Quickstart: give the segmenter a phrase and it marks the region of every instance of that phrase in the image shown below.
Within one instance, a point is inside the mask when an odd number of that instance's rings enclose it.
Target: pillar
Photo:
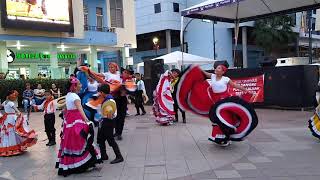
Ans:
[[[61,79],[62,77],[62,70],[63,69],[59,68],[58,63],[58,59],[57,54],[58,56],[58,51],[55,45],[52,45],[50,48],[50,67],[51,75],[51,79]]]
[[[243,50],[242,48],[243,56],[243,68],[247,68],[248,66],[247,51],[247,27],[242,27],[242,46]]]
[[[38,77],[38,70],[39,72],[38,65],[35,63],[31,63],[30,66],[29,73],[30,79],[33,79]]]
[[[0,44],[0,73],[7,73],[8,69],[7,53],[6,41],[5,43],[5,41],[1,41]]]
[[[172,52],[171,45],[171,31],[170,30],[166,30],[166,41],[167,53],[171,53]]]
[[[98,60],[97,54],[97,50],[95,46],[91,46],[91,50],[88,55],[88,63],[91,67],[91,69],[97,72],[98,72],[98,67],[97,58]]]
[[[120,63],[120,66],[126,68],[128,65],[128,59],[130,56],[129,52],[130,48],[129,47],[125,47],[121,49],[122,63]]]

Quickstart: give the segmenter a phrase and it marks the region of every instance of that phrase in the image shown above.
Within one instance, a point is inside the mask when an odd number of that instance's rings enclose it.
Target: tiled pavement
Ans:
[[[320,172],[319,168],[320,160],[320,141],[312,137],[307,127],[307,119],[311,116],[311,112],[258,109],[257,111],[260,121],[258,127],[244,142],[234,143],[230,147],[223,148],[216,146],[207,140],[211,130],[209,120],[188,114],[187,124],[180,123],[165,127],[157,125],[151,115],[135,117],[131,116],[127,118],[124,133],[124,139],[119,144],[125,158],[124,163],[110,165],[108,161],[98,166],[95,170],[81,174],[73,175],[66,178],[57,176],[57,172],[54,168],[58,146],[49,148],[45,146],[46,140],[42,119],[42,114],[38,113],[32,114],[31,125],[39,133],[39,142],[24,154],[20,156],[5,158],[0,158],[0,179],[29,179],[33,180],[54,179],[90,179],[127,180],[158,180],[163,179],[186,180],[201,180],[228,179],[237,180],[241,179],[276,180],[320,180]],[[61,122],[58,118],[56,125],[57,130]],[[108,149],[109,155],[114,158],[113,152]],[[134,112],[131,106],[129,111]]]

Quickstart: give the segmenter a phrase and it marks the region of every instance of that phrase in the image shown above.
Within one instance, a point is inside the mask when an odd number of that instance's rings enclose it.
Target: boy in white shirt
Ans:
[[[46,90],[48,91],[45,91],[45,101],[40,105],[36,105],[33,107],[37,110],[43,110],[44,114],[44,119],[45,131],[47,135],[49,142],[45,145],[48,146],[52,146],[56,144],[55,137],[55,114],[57,107],[57,103],[53,96],[51,92],[51,91]]]

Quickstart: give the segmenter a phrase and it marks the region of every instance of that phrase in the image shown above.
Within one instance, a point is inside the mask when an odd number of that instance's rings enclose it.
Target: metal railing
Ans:
[[[115,28],[103,27],[96,26],[92,26],[84,25],[84,30],[86,31],[90,31],[105,32],[113,32],[113,33],[115,32]]]

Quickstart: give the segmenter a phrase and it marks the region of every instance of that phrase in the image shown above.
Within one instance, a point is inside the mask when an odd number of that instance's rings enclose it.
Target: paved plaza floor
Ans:
[[[41,113],[32,113],[30,123],[39,135],[38,143],[22,155],[8,158],[0,158],[0,179],[26,179],[35,180],[58,179],[78,179],[130,180],[200,180],[229,179],[236,180],[240,179],[277,180],[320,180],[320,141],[312,136],[307,127],[307,119],[311,116],[312,112],[257,109],[259,124],[255,131],[243,142],[234,142],[231,146],[224,148],[215,145],[207,140],[208,136],[211,132],[211,126],[209,120],[187,113],[187,124],[179,123],[167,127],[156,124],[152,115],[138,116],[131,116],[126,119],[125,128],[122,141],[118,141],[125,160],[122,164],[111,165],[108,161],[99,165],[94,170],[81,174],[71,175],[65,178],[58,176],[55,168],[56,154],[58,147],[46,147],[46,137]],[[60,131],[61,120],[57,118],[56,128]],[[108,147],[108,153],[112,160],[114,155],[112,150]],[[134,114],[133,106],[130,106],[130,113]],[[151,111],[150,107],[146,108]]]

